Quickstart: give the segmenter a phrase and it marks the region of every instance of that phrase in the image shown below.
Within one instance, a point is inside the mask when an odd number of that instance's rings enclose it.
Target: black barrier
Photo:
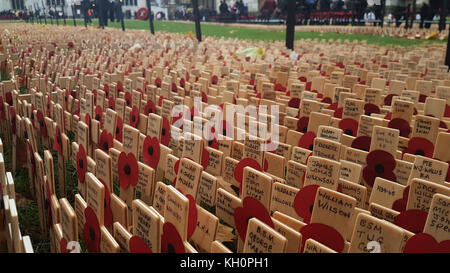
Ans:
[[[198,0],[192,0],[193,8],[194,12],[194,16],[196,35],[197,39],[200,43],[202,40],[201,28],[200,23],[200,15],[198,7]]]
[[[295,10],[296,12],[296,0],[288,0],[288,11],[287,15],[286,32],[286,43],[285,43],[287,48],[293,50],[294,46],[295,25],[296,17]]]
[[[73,21],[75,28],[77,25],[76,26],[75,12],[75,8],[73,4],[71,7],[72,9],[72,13]]]
[[[42,0],[41,5],[42,3],[42,8],[44,19],[44,23],[47,24],[46,16],[45,12],[45,8],[43,0]]]
[[[146,0],[147,7],[148,11],[148,17],[150,29],[151,34],[153,35],[155,34],[153,22],[153,18],[151,8],[151,4],[150,0]]]

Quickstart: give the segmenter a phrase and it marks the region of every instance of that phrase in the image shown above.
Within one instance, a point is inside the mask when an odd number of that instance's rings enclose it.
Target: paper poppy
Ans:
[[[316,134],[315,133],[310,131],[311,132],[305,132],[307,133],[303,134],[299,141],[298,146],[302,148],[308,149],[312,151],[314,146],[314,139],[316,138]]]
[[[421,103],[425,103],[427,96],[424,94],[420,94],[419,97],[419,102]]]
[[[392,100],[394,96],[399,96],[396,94],[388,94],[384,99],[384,105],[390,106],[392,104]]]
[[[129,245],[130,253],[152,253],[151,249],[150,248],[145,241],[141,237],[137,236],[132,236],[129,240]]]
[[[308,116],[304,116],[299,119],[297,123],[297,131],[302,133],[306,133],[308,128],[309,121],[309,117]]]
[[[2,120],[6,120],[6,115],[5,108],[3,100],[3,98],[4,97],[0,96],[0,119]]]
[[[161,79],[159,77],[155,79],[155,84],[159,89],[161,87],[161,83],[162,83]]]
[[[87,125],[89,129],[89,133],[91,130],[91,118],[89,113],[86,113],[85,116],[85,122]]]
[[[132,98],[131,94],[127,91],[126,93],[125,91],[125,95],[124,99],[125,97],[126,106],[131,107],[132,103]]]
[[[133,105],[132,110],[130,113],[130,116],[129,121],[131,126],[135,128],[137,128],[137,127],[139,120],[139,111],[137,107]]]
[[[153,138],[147,135],[144,141],[143,146],[143,153],[142,160],[148,164],[148,165],[154,169],[157,167],[160,159],[160,145],[158,141],[157,137],[153,137]]]
[[[320,187],[317,185],[309,185],[300,189],[297,193],[295,197],[293,207],[294,205],[294,209],[298,215],[302,218],[304,223],[309,223],[312,215],[313,207],[315,200],[317,191]]]
[[[274,87],[274,91],[280,91],[284,92],[286,91],[286,87],[285,87],[280,83],[275,83]]]
[[[106,83],[105,82],[103,89],[103,90],[105,93],[106,98],[109,98],[110,97],[109,94],[110,89],[108,84]]]
[[[302,234],[302,244],[301,249],[303,253],[303,251],[306,240],[313,239],[318,242],[330,248],[339,253],[343,251],[345,246],[345,241],[341,234],[335,229],[327,225],[319,223],[313,223],[302,227],[299,232]]]
[[[423,232],[428,214],[426,211],[414,209],[410,209],[412,210],[406,210],[400,213],[400,214],[396,216],[393,223],[396,225],[416,234],[419,233]]]
[[[310,91],[311,91],[312,83],[313,82],[306,82],[305,89],[305,90]]]
[[[123,122],[121,117],[119,116],[117,116],[117,121],[115,133],[115,139],[119,141],[120,142],[122,142],[123,136]]]
[[[58,152],[59,155],[62,155],[62,139],[61,134],[59,128],[59,126],[56,126],[55,131],[55,135],[53,145],[53,150]]]
[[[358,136],[360,137],[356,137],[352,142],[351,147],[357,149],[369,152],[371,143],[371,137],[367,136]]]
[[[332,103],[332,99],[330,97],[326,97],[322,99],[321,102],[321,103],[325,103],[330,104]]]
[[[217,75],[213,75],[211,79],[211,83],[214,85],[217,85],[218,81],[218,76]]]
[[[130,153],[126,154],[125,152],[121,152],[118,159],[118,173],[120,185],[121,188],[126,189],[131,185],[136,187],[138,180],[138,163],[134,154]]]
[[[358,122],[355,120],[350,118],[346,118],[339,121],[339,128],[343,130],[344,134],[356,137],[358,129]]]
[[[156,115],[156,107],[152,100],[149,99],[146,104],[144,112],[147,116],[152,113],[155,113]]]
[[[406,210],[409,193],[410,186],[407,186],[403,191],[402,198],[398,199],[397,200],[393,202],[392,207],[393,210],[400,212],[402,212]]]
[[[403,119],[399,118],[394,118],[388,123],[388,127],[390,128],[397,129],[400,131],[400,136],[408,138],[409,135],[411,131],[411,128],[408,122]]]
[[[450,253],[450,240],[445,240],[438,243],[435,238],[431,235],[426,233],[418,233],[411,237],[406,243],[403,250],[403,253]]]
[[[262,203],[253,197],[247,196],[242,202],[242,207],[237,207],[234,213],[234,217],[236,228],[240,237],[243,242],[245,242],[246,234],[247,232],[248,222],[252,217],[256,218],[266,224],[272,228],[274,228],[273,222],[269,213]]]
[[[188,198],[189,202],[188,223],[187,237],[188,239],[191,237],[195,230],[197,226],[198,214],[196,202],[192,195],[189,194],[185,195]]]
[[[367,156],[366,160],[367,164],[363,170],[363,177],[367,184],[371,187],[373,186],[376,177],[380,177],[391,181],[396,183],[396,176],[393,172],[396,166],[396,161],[392,154],[382,150],[375,150],[370,152]]]
[[[104,129],[100,135],[99,146],[99,147],[101,150],[108,154],[109,154],[109,149],[113,147],[113,135],[105,130]]]
[[[80,144],[76,155],[77,173],[78,180],[82,183],[84,183],[85,179],[85,175],[87,170],[87,159],[86,152],[82,144]]]
[[[185,86],[185,79],[183,78],[181,78],[179,82],[180,87],[184,88]]]
[[[208,167],[209,163],[209,161],[210,157],[208,152],[207,149],[203,148],[202,151],[202,153],[201,164],[204,170]]]
[[[170,130],[171,130],[169,122],[167,118],[163,116],[162,121],[161,138],[161,144],[168,146],[169,143],[171,138],[171,134]]]
[[[94,105],[97,105],[97,90],[94,89],[92,92],[94,101]]]
[[[12,94],[11,92],[6,92],[5,95],[5,99],[6,103],[9,103],[7,104],[11,106],[13,105],[13,101]]]
[[[10,108],[10,114],[11,126],[12,134],[15,135],[16,133],[16,114],[15,109],[12,105]]]
[[[301,100],[298,98],[291,98],[288,103],[288,107],[297,108],[299,108]]]
[[[43,114],[40,110],[37,110],[37,120],[39,124],[40,132],[42,136],[42,137],[46,138],[48,135],[47,129]]]
[[[119,96],[120,92],[123,92],[123,85],[121,81],[118,81],[116,85],[117,96]]]
[[[103,111],[101,106],[99,105],[98,104],[95,108],[95,120],[99,121],[100,125],[100,128],[102,128],[102,123],[103,125],[102,121]]]
[[[88,206],[84,211],[85,219],[85,224],[83,230],[83,239],[89,253],[96,253],[100,252],[100,246],[101,234],[99,222],[96,215],[94,211],[91,207]]]
[[[115,110],[115,102],[114,98],[110,97],[108,99],[108,108],[113,109],[111,110]]]
[[[164,253],[185,253],[185,249],[183,241],[175,226],[171,223],[166,221],[163,225],[163,232],[161,238],[161,252]]]
[[[104,188],[104,225],[107,227],[112,227],[113,223],[113,216],[111,206],[110,207],[111,201],[111,194],[110,190],[105,182],[100,178],[98,178],[101,183],[103,184]]]
[[[343,113],[343,107],[340,107],[336,109],[333,114],[333,117],[338,118],[340,118],[341,120]]]
[[[446,104],[444,113],[444,117],[450,117],[450,105]]]
[[[234,177],[240,184],[240,193],[242,190],[242,183],[244,172],[244,168],[246,167],[250,167],[256,170],[261,171],[262,171],[260,164],[254,159],[250,158],[245,158],[240,161],[239,161],[234,170]]]
[[[66,239],[64,238],[63,237],[60,241],[60,245],[59,243],[60,249],[60,253],[70,253],[67,247],[68,243]]]
[[[423,156],[427,157],[432,158],[434,150],[434,144],[430,141],[424,138],[420,137],[412,137],[408,142],[408,146],[404,151],[403,149],[403,153],[408,153],[410,154]]]
[[[364,114],[369,116],[373,113],[378,114],[380,113],[380,109],[377,105],[370,103],[366,103],[364,106]]]

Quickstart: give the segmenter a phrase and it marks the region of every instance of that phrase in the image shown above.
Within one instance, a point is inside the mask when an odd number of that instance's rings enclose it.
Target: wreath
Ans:
[[[140,20],[146,20],[148,18],[149,12],[147,8],[144,7],[140,8],[137,12],[137,19]]]

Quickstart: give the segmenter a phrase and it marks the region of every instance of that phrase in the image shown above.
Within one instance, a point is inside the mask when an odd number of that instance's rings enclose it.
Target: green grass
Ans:
[[[234,38],[244,40],[283,41],[286,35],[285,30],[256,29],[244,27],[226,26],[205,23],[201,25],[202,36],[210,36],[230,38]],[[306,39],[330,39],[335,40],[339,39],[343,40],[348,39],[351,41],[356,40],[360,41],[365,40],[369,44],[404,46],[410,46],[419,45],[425,43],[444,43],[443,41],[435,40],[412,40],[403,38],[389,37],[382,37],[378,35],[358,34],[343,34],[331,32],[324,33],[312,32],[296,31],[295,36],[295,40]],[[195,36],[195,26],[193,22],[156,21],[154,21],[155,30],[173,33],[183,33],[187,34],[190,30]],[[137,20],[125,20],[125,29],[136,29],[149,30],[149,22]],[[108,22],[108,27],[121,28],[120,22]],[[81,19],[77,19],[77,26],[84,26],[84,21]],[[67,26],[73,26],[73,19],[66,19]],[[98,20],[94,19],[90,25],[98,26]],[[56,25],[56,20],[53,20],[53,24]],[[49,19],[46,23],[50,24]],[[62,19],[59,24],[62,25]]]

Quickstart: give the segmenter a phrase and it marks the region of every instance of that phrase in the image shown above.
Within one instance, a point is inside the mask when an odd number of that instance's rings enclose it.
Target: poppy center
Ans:
[[[106,140],[103,144],[103,146],[104,150],[108,150],[109,148],[108,142]]]
[[[345,134],[349,135],[353,135],[353,130],[348,128],[349,129],[345,129]]]
[[[100,121],[100,115],[98,114],[96,114],[95,119],[98,121]]]
[[[153,111],[150,107],[148,110],[149,115],[150,114],[154,112]]]
[[[135,122],[136,118],[135,115],[132,115],[132,122]]]
[[[379,174],[385,173],[384,172],[384,166],[381,164],[376,164],[375,167],[375,172]]]
[[[309,150],[313,150],[313,144],[312,144],[310,145],[309,146]]]
[[[309,207],[309,211],[312,215],[313,210],[313,206],[314,208],[313,204]]]
[[[213,140],[211,139],[209,140],[208,141],[208,145],[211,146],[213,142]]]
[[[124,171],[126,175],[130,175],[131,171],[131,169],[129,165],[127,164],[126,166],[125,164]]]
[[[43,120],[42,120],[39,122],[40,126],[40,127],[44,127],[44,125],[45,125]]]
[[[302,133],[306,133],[307,131],[307,127],[303,127],[301,130]]]
[[[175,248],[173,245],[174,244],[169,243],[167,247],[168,254],[169,253],[176,253]]]
[[[226,129],[223,129],[223,135],[226,136]]]
[[[57,136],[57,143],[60,144],[61,142],[61,136]]]
[[[31,113],[31,119],[34,119],[34,113]]]
[[[84,164],[83,160],[81,159],[79,159],[78,164],[81,169],[83,168]]]
[[[425,156],[425,152],[423,150],[419,149],[417,151],[416,149],[415,155]]]
[[[149,155],[153,155],[154,150],[152,146],[151,146],[149,147],[148,148],[148,153]]]
[[[116,134],[119,134],[120,132],[120,131],[119,127],[116,127]]]
[[[93,241],[95,241],[95,232],[93,228],[91,227],[90,226],[89,231],[90,239]]]
[[[130,105],[130,100],[128,98],[126,101],[127,106],[128,105]]]
[[[165,128],[162,128],[162,130],[161,134],[164,136],[166,133],[166,132]]]

